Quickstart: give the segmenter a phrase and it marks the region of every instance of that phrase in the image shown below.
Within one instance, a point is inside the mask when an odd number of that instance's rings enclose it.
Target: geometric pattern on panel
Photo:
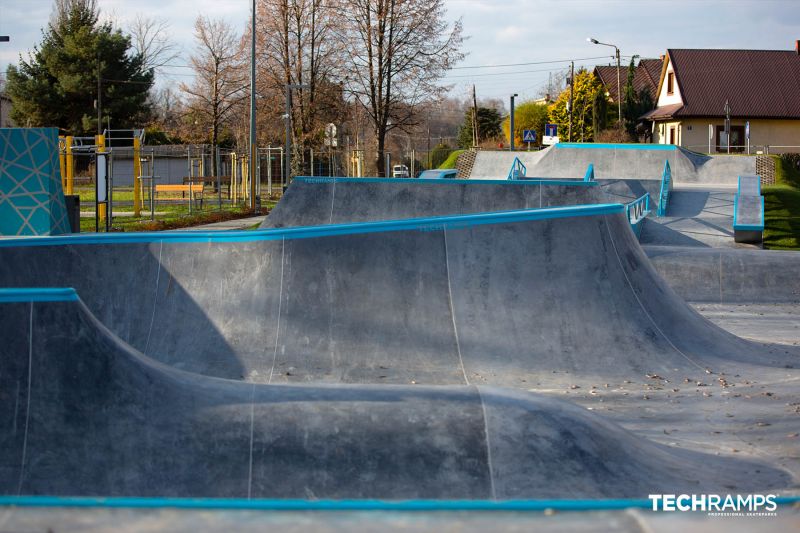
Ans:
[[[0,128],[0,235],[54,235],[70,232],[61,180],[58,149],[58,132],[56,128]]]

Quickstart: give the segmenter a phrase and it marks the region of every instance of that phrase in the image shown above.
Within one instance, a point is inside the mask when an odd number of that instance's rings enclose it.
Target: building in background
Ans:
[[[641,59],[635,69],[634,74],[633,86],[637,95],[644,89],[648,91],[654,103],[656,100],[658,85],[663,62],[663,58],[659,59]],[[617,83],[618,77],[616,64],[606,66],[596,66],[593,72],[603,85],[610,101],[616,106],[617,100]],[[624,90],[626,85],[628,72],[628,65],[621,65],[619,76],[622,87],[622,97],[624,100]]]
[[[728,151],[728,139],[725,132],[726,102],[728,103],[730,123],[730,153],[742,153],[748,149],[748,132],[750,153],[761,151],[771,153],[800,152],[800,41],[796,41],[794,50],[668,49],[663,61],[657,92],[658,96],[656,108],[640,117],[653,122],[653,143],[674,144],[700,152],[722,153]]]

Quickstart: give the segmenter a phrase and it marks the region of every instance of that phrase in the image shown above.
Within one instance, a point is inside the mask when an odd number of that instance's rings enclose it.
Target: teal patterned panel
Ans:
[[[69,223],[67,218],[61,181],[58,152],[58,133],[56,128],[0,128],[0,235],[57,235],[69,232]]]

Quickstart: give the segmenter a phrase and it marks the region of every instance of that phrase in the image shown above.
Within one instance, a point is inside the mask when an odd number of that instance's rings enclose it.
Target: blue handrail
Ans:
[[[589,163],[589,165],[586,172],[584,177],[584,181],[587,182],[594,181],[595,179],[593,163]]]
[[[658,207],[657,212],[657,216],[661,217],[666,215],[670,193],[671,171],[668,160],[665,160],[664,168],[662,174],[661,188],[660,190]]]
[[[518,157],[515,157],[508,175],[507,180],[513,180],[523,178],[526,176],[527,170],[525,165],[520,161]]]
[[[651,211],[650,210],[650,197],[649,193],[645,193],[643,196],[625,205],[626,214],[632,229],[638,238],[640,236],[642,223]]]

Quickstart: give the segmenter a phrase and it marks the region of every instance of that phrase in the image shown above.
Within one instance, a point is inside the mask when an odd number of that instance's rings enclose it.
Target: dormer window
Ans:
[[[674,92],[674,73],[672,72],[668,72],[667,75],[667,94],[671,96]]]

